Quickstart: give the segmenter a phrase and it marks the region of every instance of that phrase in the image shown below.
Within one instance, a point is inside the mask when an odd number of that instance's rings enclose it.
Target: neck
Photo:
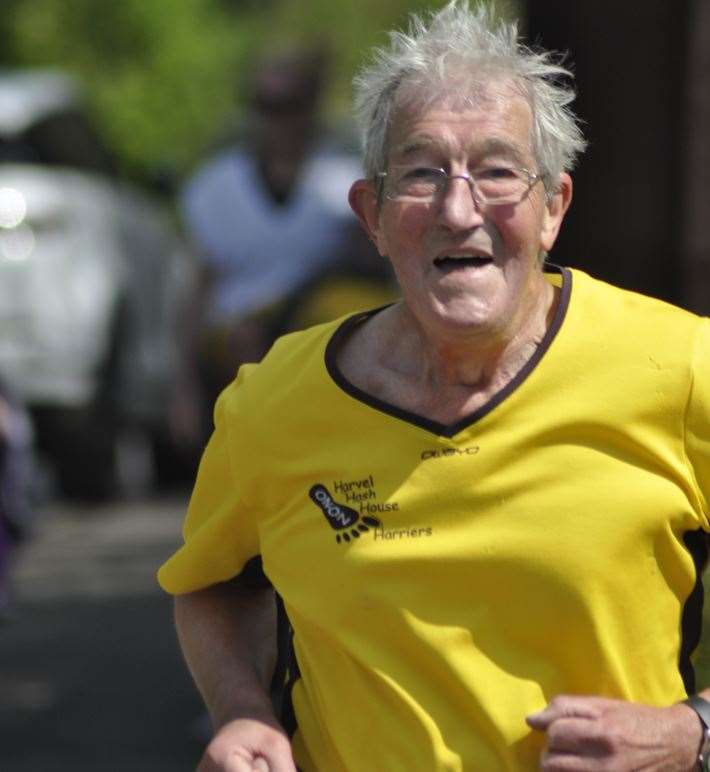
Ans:
[[[557,299],[555,289],[542,278],[543,285],[540,292],[534,294],[528,308],[521,308],[509,327],[495,334],[488,331],[472,330],[456,335],[438,335],[422,325],[403,303],[393,307],[390,322],[391,335],[385,345],[388,350],[387,359],[407,379],[416,380],[421,386],[431,391],[459,388],[475,391],[496,391],[510,381],[531,357],[542,341],[554,315]]]

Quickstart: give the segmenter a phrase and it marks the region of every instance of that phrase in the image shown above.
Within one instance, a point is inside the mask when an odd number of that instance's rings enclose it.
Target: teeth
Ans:
[[[435,259],[434,263],[438,265],[446,261],[467,261],[479,265],[490,262],[490,258],[481,256],[469,255],[445,255]]]

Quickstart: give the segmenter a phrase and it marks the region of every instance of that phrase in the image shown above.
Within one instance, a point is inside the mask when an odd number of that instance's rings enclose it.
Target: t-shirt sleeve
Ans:
[[[692,363],[692,378],[686,418],[686,430],[685,441],[687,455],[697,484],[705,531],[710,531],[710,514],[709,510],[710,494],[710,319],[704,319],[697,332]]]
[[[240,370],[240,377],[220,395],[215,408],[215,428],[203,455],[183,528],[184,544],[163,564],[158,573],[158,580],[162,588],[172,594],[181,594],[226,581],[242,573],[253,582],[264,576],[260,573],[260,544],[254,509],[247,500],[248,478],[249,470],[239,461],[234,439],[236,433],[242,436],[243,425],[235,426],[238,421],[238,390],[243,374]]]

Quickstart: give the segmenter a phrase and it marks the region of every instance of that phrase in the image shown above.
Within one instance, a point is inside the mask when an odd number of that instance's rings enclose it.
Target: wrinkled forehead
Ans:
[[[493,69],[468,70],[462,69],[447,72],[411,74],[404,77],[397,88],[393,101],[395,109],[426,109],[432,105],[443,106],[456,110],[488,106],[516,99],[522,99],[530,105],[530,93],[525,83],[520,79]]]
[[[531,157],[533,140],[532,115],[529,98],[524,86],[510,79],[462,80],[455,78],[446,81],[446,87],[437,93],[421,89],[416,81],[402,83],[395,96],[387,140],[387,159],[428,143],[446,146],[450,141],[474,146],[502,147],[507,144],[521,156]],[[433,125],[437,128],[433,133],[428,130]]]

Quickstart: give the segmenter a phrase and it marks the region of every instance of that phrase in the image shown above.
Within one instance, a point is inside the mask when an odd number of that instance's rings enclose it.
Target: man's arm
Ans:
[[[533,728],[546,733],[546,749],[541,760],[541,769],[547,772],[562,770],[575,770],[579,772],[606,769],[657,772],[692,772],[698,769],[697,760],[703,736],[703,727],[697,714],[687,705],[681,704],[660,708],[617,700],[584,696],[558,696],[544,710],[527,717],[528,724]],[[699,693],[705,700],[710,700],[710,689]]]
[[[275,716],[269,694],[269,688],[275,660],[276,621],[273,591],[269,589],[255,589],[236,579],[229,582],[188,594],[177,596],[175,600],[175,620],[181,647],[192,676],[208,708],[215,731],[198,768],[198,772],[296,772],[287,736]]]

